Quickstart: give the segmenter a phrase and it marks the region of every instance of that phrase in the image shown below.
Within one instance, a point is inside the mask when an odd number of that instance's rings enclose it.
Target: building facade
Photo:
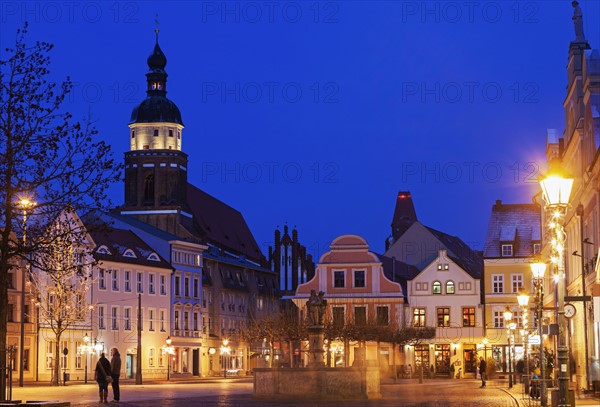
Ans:
[[[575,388],[582,389],[591,389],[593,380],[597,381],[596,388],[600,388],[600,374],[598,364],[600,356],[600,274],[597,261],[600,243],[600,137],[600,52],[596,49],[592,50],[583,30],[583,16],[578,5],[574,2],[575,11],[573,16],[575,35],[569,45],[567,63],[567,92],[563,103],[565,124],[562,135],[554,129],[548,132],[546,151],[548,161],[559,160],[562,166],[575,179],[565,219],[566,245],[565,250],[566,272],[565,278],[567,303],[571,303],[577,310],[567,323],[567,344],[569,351],[569,377]],[[554,307],[553,284],[547,284],[547,306]],[[549,240],[544,232],[543,237],[543,253],[549,253]],[[543,227],[546,232],[549,218],[547,213],[542,213]],[[547,346],[556,348],[556,342],[550,341]],[[550,314],[551,321],[556,323],[556,317]]]
[[[524,346],[529,345],[531,354],[529,358],[530,364],[533,368],[534,355],[539,354],[540,339],[536,331],[536,321],[534,317],[534,289],[530,265],[541,256],[541,231],[540,206],[536,204],[506,204],[498,200],[492,207],[486,238],[484,253],[485,319],[487,356],[494,358],[496,372],[507,372],[509,359],[508,344],[508,333],[503,314],[507,307],[512,311],[517,329],[514,333],[514,339],[511,357],[517,362],[526,358]],[[526,309],[520,308],[517,297],[522,292],[530,296],[530,304]],[[527,332],[522,331],[526,320]]]

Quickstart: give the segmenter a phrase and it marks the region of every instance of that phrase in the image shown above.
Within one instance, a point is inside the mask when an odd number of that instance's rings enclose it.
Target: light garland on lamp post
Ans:
[[[550,173],[540,181],[546,208],[551,212],[549,227],[551,234],[551,245],[552,251],[551,262],[556,265],[556,271],[554,278],[557,285],[558,320],[559,329],[558,338],[559,390],[558,407],[570,406],[567,401],[568,385],[568,363],[566,336],[566,323],[564,313],[565,281],[565,262],[564,255],[566,235],[564,230],[563,223],[574,179],[566,177],[554,162],[550,162]]]
[[[518,302],[522,309],[522,333],[524,352],[524,360],[525,374],[528,378],[529,372],[528,351],[529,343],[528,316],[528,312],[529,296],[526,292],[522,292],[517,296]]]
[[[168,360],[167,369],[167,380],[170,381],[170,370],[171,358],[175,353],[175,347],[171,346],[172,342],[172,339],[168,335],[165,341],[167,343],[161,347],[161,352],[163,355],[167,355],[167,362]]]
[[[503,314],[505,321],[507,329],[508,341],[508,364],[509,384],[509,388],[513,388],[512,365],[513,365],[512,360],[512,355],[511,350],[512,342],[511,338],[513,333],[511,332],[514,328],[514,323],[512,322],[513,314],[509,306],[507,305],[505,310]]]

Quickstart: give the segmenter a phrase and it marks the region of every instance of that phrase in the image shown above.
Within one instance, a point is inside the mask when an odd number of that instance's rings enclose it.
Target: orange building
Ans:
[[[369,244],[358,235],[343,235],[333,240],[330,246],[330,250],[322,255],[319,261],[313,278],[305,284],[299,285],[292,299],[300,310],[301,320],[306,314],[306,302],[312,290],[324,292],[327,303],[327,320],[338,326],[349,324],[362,325],[371,324],[385,326],[396,324],[401,327],[404,323],[404,316],[405,291],[399,278],[393,278],[404,272],[411,271],[412,267],[369,251]],[[366,362],[378,360],[383,371],[403,360],[398,351],[394,352],[389,344],[384,343],[366,342]],[[350,348],[345,351],[343,342],[333,341],[329,345],[329,355],[327,362],[330,366],[339,366],[355,364],[355,355],[359,346],[356,342],[345,343]]]

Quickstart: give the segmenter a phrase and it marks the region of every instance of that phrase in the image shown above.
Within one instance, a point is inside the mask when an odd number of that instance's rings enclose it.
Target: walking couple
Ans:
[[[113,402],[119,402],[120,396],[119,380],[121,368],[121,359],[117,348],[111,348],[111,361],[109,362],[104,353],[101,353],[100,358],[96,364],[95,377],[99,387],[99,395],[101,403],[108,403],[108,384],[111,383],[112,385],[114,399]]]

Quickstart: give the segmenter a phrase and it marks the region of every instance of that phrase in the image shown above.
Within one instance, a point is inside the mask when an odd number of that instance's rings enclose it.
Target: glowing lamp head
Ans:
[[[531,267],[532,273],[534,278],[536,279],[540,279],[544,277],[544,275],[546,268],[546,264],[541,262],[535,262],[530,265]]]
[[[566,206],[568,203],[574,179],[566,175],[564,171],[557,162],[554,160],[550,162],[548,174],[540,180],[540,184],[543,194],[543,198],[547,205],[551,207],[556,206]]]
[[[517,296],[518,302],[521,307],[525,307],[528,305],[529,299],[529,295],[524,292],[522,292]]]
[[[166,343],[169,347],[171,345],[172,341],[172,340],[169,335],[166,339]]]
[[[507,322],[512,320],[513,314],[509,306],[507,305],[505,310],[503,313],[504,318]]]
[[[84,342],[84,343],[88,344],[90,342],[90,338],[87,334],[86,332],[83,338]]]

